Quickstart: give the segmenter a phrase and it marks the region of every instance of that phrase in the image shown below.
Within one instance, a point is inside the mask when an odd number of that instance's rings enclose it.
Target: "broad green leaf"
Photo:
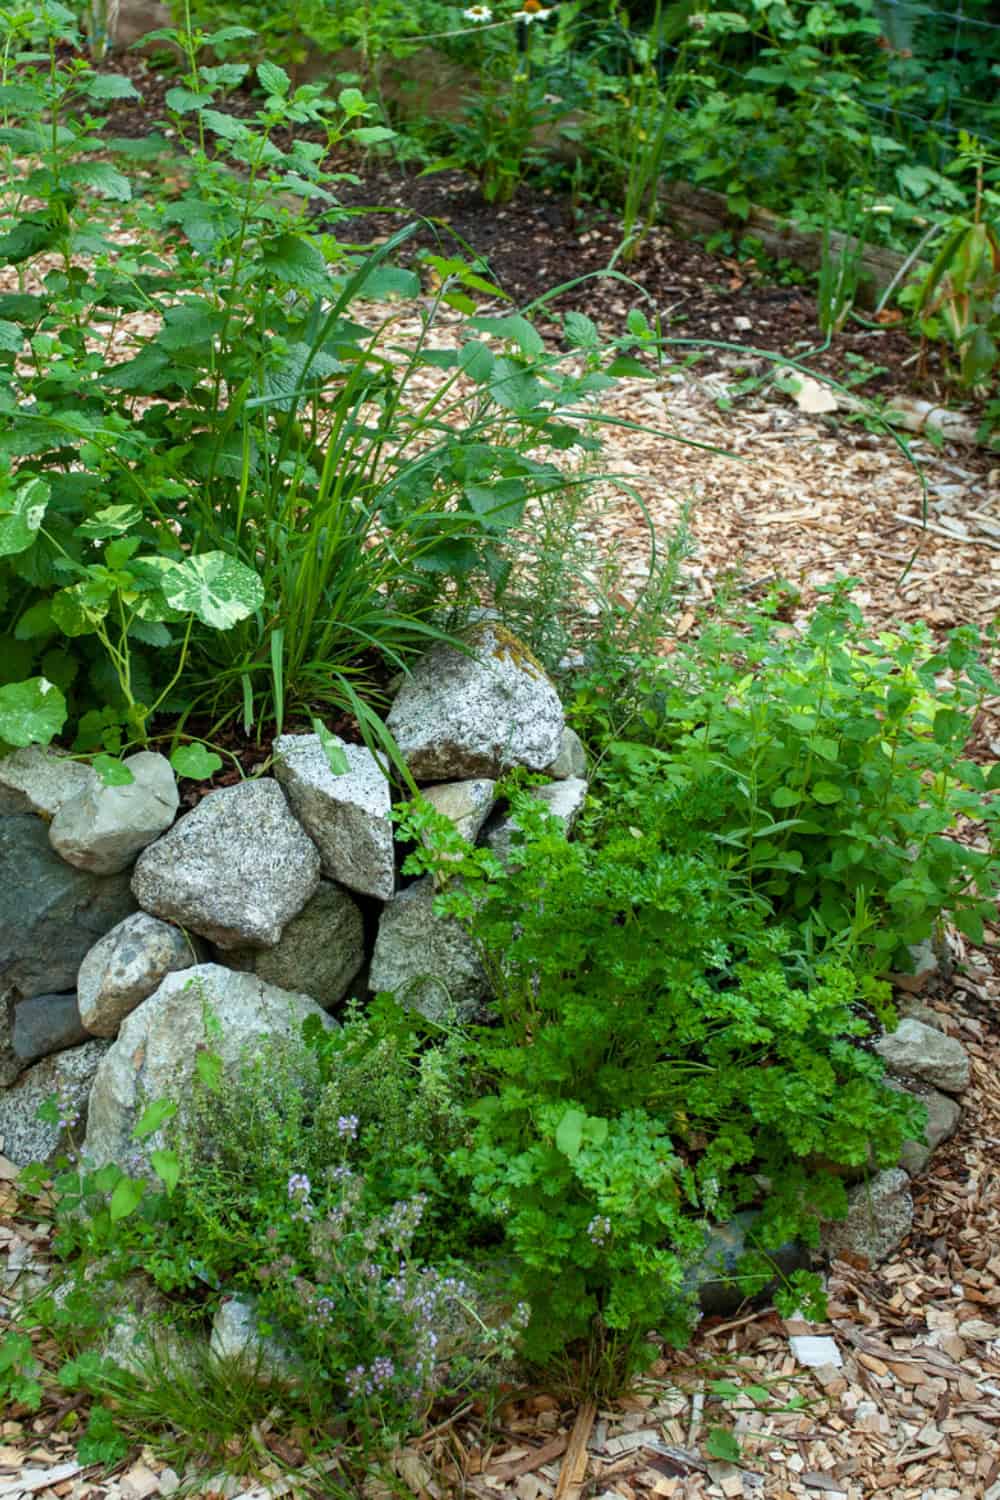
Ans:
[[[146,1107],[132,1131],[132,1140],[141,1141],[154,1133],[177,1113],[177,1104],[164,1098],[153,1101]]]
[[[482,315],[469,320],[470,327],[516,343],[521,352],[527,355],[538,355],[544,351],[544,342],[541,336],[529,321],[520,314],[511,314],[502,316],[488,316]]]
[[[74,637],[92,633],[108,612],[111,594],[111,585],[103,586],[99,580],[89,579],[82,583],[59,591],[52,597],[52,619],[64,635]]]
[[[360,90],[355,87],[345,87],[338,96],[337,103],[341,110],[350,118],[366,115],[375,107],[366,100]]]
[[[177,775],[195,780],[204,780],[209,778],[220,769],[223,763],[221,758],[200,742],[196,742],[178,747],[170,757],[170,763]]]
[[[458,352],[458,362],[466,376],[477,383],[488,380],[494,367],[495,358],[491,349],[483,342],[472,340],[461,346]]]
[[[223,1065],[221,1057],[217,1054],[206,1049],[200,1049],[196,1055],[195,1068],[198,1079],[210,1092],[217,1092],[221,1089]]]
[[[366,146],[380,144],[396,138],[397,133],[392,129],[382,126],[370,126],[355,129],[350,136],[351,142]]]
[[[330,281],[326,261],[317,247],[306,240],[291,234],[283,234],[266,243],[261,248],[260,261],[265,271],[273,277],[296,289],[312,293],[325,294],[330,292]]]
[[[129,79],[120,74],[96,74],[85,82],[84,91],[92,100],[116,100],[141,97],[140,93]]]
[[[193,613],[203,624],[224,631],[254,613],[264,603],[264,588],[258,575],[245,565],[221,552],[217,551],[194,555],[164,571],[162,590],[168,605],[185,613]]]
[[[607,367],[607,375],[617,378],[623,377],[649,379],[655,377],[656,369],[644,365],[634,357],[626,354],[619,354]]]
[[[202,108],[211,103],[213,97],[212,93],[197,92],[183,86],[176,86],[167,90],[164,97],[167,107],[177,113],[181,114]]]
[[[19,486],[11,495],[0,497],[0,557],[12,555],[23,552],[33,545],[43,521],[51,493],[49,485],[39,478],[34,478]]]
[[[150,1162],[154,1170],[164,1184],[168,1197],[172,1196],[180,1177],[181,1168],[179,1159],[175,1151],[166,1149],[155,1149],[150,1156]]]
[[[338,776],[348,773],[351,768],[343,747],[343,742],[328,729],[321,719],[315,716],[312,720],[312,726],[318,737],[330,769],[333,775]]]
[[[129,202],[132,197],[131,185],[128,179],[108,162],[84,162],[67,168],[65,175],[71,183],[89,188],[104,198],[119,202]]]
[[[801,791],[786,785],[779,785],[772,793],[770,799],[772,805],[779,808],[787,808],[797,805],[803,796]]]
[[[0,349],[9,352],[19,352],[23,345],[25,336],[23,331],[17,324],[4,320],[0,320]]]
[[[215,134],[227,139],[237,141],[247,139],[250,133],[245,125],[234,117],[206,107],[201,114],[201,119],[205,126]]]
[[[831,805],[841,800],[843,795],[842,789],[833,783],[821,780],[811,785],[809,792],[813,799],[823,805]]]
[[[11,746],[20,748],[34,743],[46,745],[63,729],[67,715],[66,701],[61,691],[44,677],[34,677],[18,683],[8,683],[0,688],[0,740]]]
[[[138,1207],[145,1192],[146,1183],[142,1180],[122,1176],[112,1194],[109,1207],[111,1222],[117,1222],[131,1215]]]
[[[582,1146],[587,1118],[584,1112],[572,1107],[563,1114],[556,1131],[555,1142],[557,1149],[571,1160],[577,1156]]]
[[[121,760],[104,753],[95,756],[92,765],[105,786],[122,786],[134,784],[134,775]]]
[[[592,319],[577,311],[569,311],[564,315],[563,324],[567,339],[573,347],[596,349],[600,346],[600,337],[598,329]]]
[[[290,79],[287,73],[281,67],[274,63],[266,61],[259,64],[257,68],[257,79],[268,94],[283,96],[288,94],[290,87]]]
[[[705,1451],[709,1457],[721,1461],[731,1463],[738,1463],[741,1456],[741,1445],[731,1431],[720,1426],[715,1426],[709,1430],[705,1443]]]
[[[120,504],[107,507],[97,511],[90,518],[79,525],[77,531],[81,535],[96,539],[106,539],[120,534],[139,522],[142,518],[142,511],[139,506],[128,504]]]

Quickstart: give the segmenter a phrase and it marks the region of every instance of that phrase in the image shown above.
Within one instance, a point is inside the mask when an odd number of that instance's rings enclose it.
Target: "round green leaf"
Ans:
[[[818,781],[811,786],[810,791],[812,798],[817,802],[823,805],[833,804],[842,799],[842,789],[830,781]]]
[[[35,743],[47,745],[64,725],[67,715],[67,705],[62,692],[44,677],[37,677],[0,687],[0,739],[11,746],[22,747]]]
[[[206,780],[222,767],[222,759],[200,742],[196,742],[178,747],[170,757],[170,763],[177,775],[195,780]]]
[[[35,478],[18,487],[11,496],[0,498],[0,556],[10,556],[27,550],[34,542],[43,520],[50,495],[50,488],[43,480]]]
[[[264,590],[260,579],[250,568],[220,551],[194,555],[164,571],[162,592],[169,605],[185,613],[193,613],[202,623],[220,630],[227,630],[259,609],[264,602]]]

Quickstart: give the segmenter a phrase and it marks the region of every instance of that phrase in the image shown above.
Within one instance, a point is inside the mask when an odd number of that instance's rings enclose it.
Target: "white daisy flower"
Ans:
[[[528,24],[534,21],[544,20],[553,13],[554,7],[543,7],[537,4],[530,9],[526,7],[514,13],[512,19]]]
[[[474,23],[486,23],[492,20],[492,11],[485,5],[479,4],[475,4],[463,11],[463,18]]]

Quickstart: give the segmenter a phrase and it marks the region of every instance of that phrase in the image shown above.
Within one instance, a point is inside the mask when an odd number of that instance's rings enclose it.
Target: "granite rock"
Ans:
[[[81,963],[77,983],[77,996],[81,1021],[91,1035],[113,1038],[125,1016],[156,989],[167,973],[187,968],[199,962],[198,943],[180,928],[143,912],[136,912],[117,925],[90,949]]]
[[[335,1006],[347,993],[365,961],[364,923],[360,909],[348,893],[333,883],[322,881],[317,891],[300,913],[288,923],[276,947],[263,950],[234,950],[222,960],[234,969],[252,972],[267,983],[308,996],[325,1009]]]
[[[315,845],[296,821],[276,780],[249,780],[211,792],[140,856],[133,875],[133,892],[144,910],[205,937],[223,949],[275,946],[288,922],[299,913],[316,890],[320,876],[320,857]]]
[[[425,877],[406,888],[383,908],[372,960],[369,983],[372,993],[391,992],[400,1004],[412,1007],[435,1022],[446,1018],[453,1012],[466,1019],[480,1014],[491,990],[472,939],[456,920],[434,914],[435,887],[432,877]]]
[[[76,796],[61,803],[49,829],[50,844],[63,859],[75,867],[103,875],[114,875],[130,867],[139,853],[173,823],[179,804],[176,780],[168,759],[159,753],[140,751],[123,762],[134,778],[128,786],[110,786],[95,778]]]
[[[319,850],[324,875],[354,891],[388,901],[395,890],[395,857],[389,784],[382,764],[366,746],[339,742],[350,769],[339,775],[332,771],[318,735],[283,735],[274,742],[274,771],[296,816]]]
[[[125,1160],[135,1150],[131,1133],[147,1101],[166,1098],[179,1104],[181,1115],[191,1092],[198,1054],[206,1045],[206,1015],[210,1013],[219,1029],[210,1039],[211,1050],[221,1058],[224,1076],[235,1076],[243,1059],[259,1051],[264,1038],[286,1040],[300,1036],[303,1020],[315,1014],[325,1027],[336,1024],[309,998],[268,985],[255,976],[208,963],[167,975],[156,991],[126,1017],[117,1037],[102,1059],[92,1087],[84,1151],[98,1164]],[[147,1151],[159,1144],[156,1134],[143,1142]]]
[[[387,724],[417,781],[441,781],[476,778],[495,778],[516,765],[541,772],[557,758],[562,743],[563,712],[553,685],[526,647],[499,625],[484,620],[465,635],[464,649],[441,642],[416,664],[401,687],[387,717]]]

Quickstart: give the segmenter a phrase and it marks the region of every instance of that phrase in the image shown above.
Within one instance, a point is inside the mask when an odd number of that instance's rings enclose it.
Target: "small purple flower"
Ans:
[[[606,1216],[598,1215],[591,1220],[587,1227],[587,1234],[593,1244],[598,1248],[602,1248],[606,1245],[612,1234],[612,1224],[610,1218]]]
[[[344,1139],[355,1140],[357,1137],[359,1122],[357,1115],[341,1115],[337,1121],[337,1130],[339,1135]]]

